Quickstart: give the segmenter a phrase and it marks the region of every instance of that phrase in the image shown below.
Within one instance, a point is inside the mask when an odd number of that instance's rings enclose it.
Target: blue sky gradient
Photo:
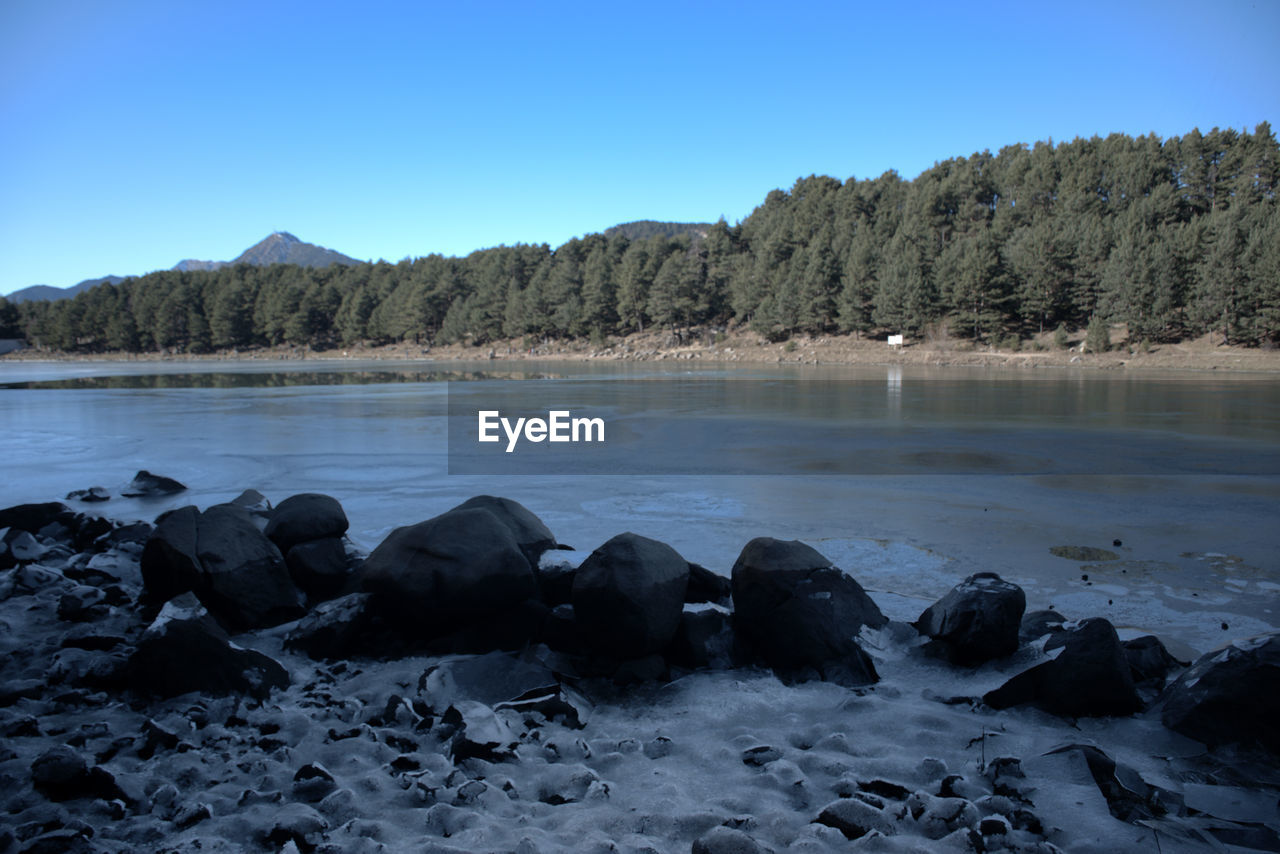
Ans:
[[[363,259],[450,254],[516,242],[559,244],[572,237],[635,219],[739,221],[775,189],[810,173],[871,178],[893,168],[909,179],[941,159],[1017,143],[1123,133],[1169,136],[1215,126],[1245,129],[1280,119],[1280,2],[1200,2],[956,3],[544,3],[106,2],[99,0],[4,0],[0,19],[0,294],[38,283],[64,286],[102,274],[137,274],[171,266],[186,257],[225,261],[276,229]]]

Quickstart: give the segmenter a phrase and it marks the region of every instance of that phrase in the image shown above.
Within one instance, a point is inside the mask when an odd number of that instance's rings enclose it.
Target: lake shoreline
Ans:
[[[1280,373],[1280,351],[1213,344],[1208,337],[1179,343],[1129,347],[1120,328],[1113,350],[1103,353],[1080,352],[1079,334],[1063,349],[1055,349],[1049,332],[1031,340],[1023,350],[996,349],[950,338],[909,343],[906,347],[890,348],[885,342],[850,336],[799,337],[773,344],[754,332],[741,331],[682,342],[670,333],[648,331],[594,345],[587,340],[557,341],[528,346],[516,339],[477,346],[458,344],[434,346],[404,342],[387,345],[324,349],[290,346],[219,351],[202,354],[172,352],[132,353],[119,351],[93,354],[27,349],[0,356],[0,362],[174,362],[197,361],[231,362],[362,361],[525,361],[536,360],[640,362],[685,361],[707,364],[869,366],[990,367],[1024,370],[1051,368],[1121,371],[1222,371],[1236,373]]]

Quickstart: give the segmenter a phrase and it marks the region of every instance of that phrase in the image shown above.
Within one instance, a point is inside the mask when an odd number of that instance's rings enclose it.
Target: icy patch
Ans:
[[[689,492],[677,493],[669,492],[649,495],[620,496],[582,502],[582,508],[586,513],[606,518],[628,520],[637,517],[685,520],[692,518],[711,518],[732,519],[741,518],[745,512],[743,503],[734,499],[702,492]]]
[[[889,593],[926,600],[931,603],[956,584],[959,572],[953,559],[930,550],[899,542],[872,538],[822,538],[812,540],[811,544],[834,564],[844,570],[869,591]]]

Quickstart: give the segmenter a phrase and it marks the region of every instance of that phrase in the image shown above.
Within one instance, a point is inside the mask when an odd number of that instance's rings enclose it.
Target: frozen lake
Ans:
[[[296,492],[319,491],[338,497],[349,515],[353,541],[370,550],[394,527],[421,521],[481,492],[515,498],[539,515],[580,557],[624,529],[668,542],[689,559],[726,574],[745,541],[760,535],[806,540],[859,579],[892,618],[911,619],[964,575],[990,569],[1026,587],[1029,608],[1054,607],[1069,617],[1107,616],[1127,635],[1154,631],[1198,651],[1279,625],[1280,535],[1280,384],[1274,377],[910,368],[701,368],[617,363],[205,363],[13,363],[0,365],[0,427],[6,448],[4,504],[62,498],[69,490],[102,484],[115,495],[139,468],[174,477],[191,487],[176,499],[145,502],[120,498],[84,508],[118,518],[151,518],[174,505],[219,503],[253,487],[276,502]],[[597,388],[648,389],[643,408],[620,406],[617,417],[673,429],[672,456],[622,474],[450,475],[446,443],[447,389],[482,391],[488,381],[536,377]],[[725,452],[767,462],[771,474],[723,475],[698,464]],[[1049,553],[1062,544],[1109,549],[1118,559],[1088,565]],[[714,437],[695,428],[710,413],[726,428]]]

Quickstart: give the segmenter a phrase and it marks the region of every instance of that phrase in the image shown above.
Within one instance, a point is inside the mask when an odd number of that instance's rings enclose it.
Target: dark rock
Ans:
[[[667,657],[672,664],[690,669],[727,669],[733,666],[734,638],[731,615],[713,608],[700,610],[683,610],[674,638],[668,648]]]
[[[145,522],[136,522],[125,524],[115,527],[104,535],[102,546],[108,548],[127,546],[133,546],[142,547],[154,532],[154,526]]]
[[[164,728],[151,719],[147,719],[142,726],[143,744],[138,750],[138,757],[144,759],[149,759],[158,752],[176,749],[179,743],[178,735]]]
[[[1025,596],[1020,587],[1002,580],[996,573],[983,572],[971,575],[923,612],[914,625],[921,634],[932,639],[928,646],[931,651],[958,665],[970,666],[1010,655],[1018,649],[1020,624],[1025,608]]]
[[[978,833],[982,836],[986,837],[993,836],[1002,836],[1007,834],[1012,830],[1008,820],[1002,816],[994,815],[981,819],[978,825]]]
[[[1125,715],[1139,711],[1142,705],[1131,676],[1128,662],[1113,626],[1105,619],[1093,618],[1051,636],[1045,647],[1046,652],[1062,647],[1062,652],[1055,658],[1016,675],[999,688],[986,694],[982,700],[993,708],[1000,709],[1031,702],[1052,713],[1067,717]]]
[[[623,533],[612,538],[594,551],[578,569],[573,586],[573,605],[576,618],[589,642],[601,654],[622,659],[643,657],[661,650],[673,639],[680,620],[689,574],[688,563],[673,549],[665,544],[631,533]]]
[[[611,671],[607,674],[617,685],[631,685],[643,683],[669,681],[670,676],[667,663],[662,655],[655,653],[650,655],[623,660],[615,663],[610,662],[611,666],[605,669]]]
[[[327,538],[339,538],[348,530],[348,520],[339,502],[330,496],[316,493],[304,493],[291,496],[278,504],[271,512],[264,534],[277,545],[282,552],[286,552],[300,543]]]
[[[91,798],[131,800],[119,787],[111,774],[102,768],[90,767],[85,759],[68,746],[61,746],[45,751],[32,762],[31,771],[33,786],[51,800],[62,801],[84,798]]]
[[[201,803],[183,805],[174,814],[172,820],[174,826],[180,830],[188,829],[203,821],[213,818],[213,812],[209,805]]]
[[[99,588],[78,584],[60,597],[57,609],[57,615],[60,620],[73,622],[89,620],[106,613],[106,606],[101,604],[106,598],[106,594]]]
[[[740,830],[720,826],[713,829],[694,841],[692,845],[692,854],[764,854],[769,850],[763,847],[751,837]]]
[[[110,499],[110,495],[106,488],[99,486],[93,486],[87,489],[75,490],[66,494],[66,500],[76,500],[87,503],[100,502],[106,501]]]
[[[153,599],[163,601],[191,590],[227,626],[237,630],[275,625],[300,617],[305,611],[303,596],[293,583],[278,548],[258,530],[245,510],[229,505],[215,505],[202,513],[190,505],[163,515],[143,551],[141,566],[145,588]]]
[[[553,649],[570,654],[585,654],[588,650],[588,643],[575,617],[572,605],[562,604],[552,608],[543,622],[539,636],[540,641]]]
[[[836,800],[823,809],[815,822],[837,829],[849,840],[858,839],[870,832],[877,831],[884,835],[893,835],[896,829],[890,817],[874,806],[856,798]]]
[[[233,647],[225,633],[193,595],[185,594],[166,604],[156,619],[143,634],[128,663],[128,680],[131,687],[140,693],[164,697],[170,697],[196,691],[212,694],[244,693],[259,698],[268,696],[272,688],[286,688],[290,682],[287,671],[271,658],[255,651]]]
[[[907,787],[891,781],[880,779],[873,779],[864,781],[858,781],[857,786],[858,791],[875,795],[893,800],[906,800],[912,792]]]
[[[331,793],[337,789],[337,784],[333,776],[325,767],[318,763],[310,763],[300,768],[295,774],[293,780],[293,791],[295,796],[304,801],[311,803],[318,803]]]
[[[1086,762],[1090,773],[1107,802],[1110,813],[1116,818],[1131,823],[1159,818],[1169,814],[1179,815],[1185,812],[1182,798],[1174,792],[1147,784],[1136,770],[1120,764],[1101,750],[1091,745],[1069,744],[1050,751],[1045,755],[1078,752]]]
[[[255,516],[262,517],[269,517],[272,507],[270,501],[258,491],[253,489],[247,489],[228,503],[245,510]]]
[[[1170,673],[1176,668],[1185,667],[1190,663],[1176,659],[1155,635],[1148,635],[1121,642],[1129,667],[1134,683],[1149,683],[1158,688],[1162,688]]]
[[[488,622],[537,595],[536,581],[529,563],[510,532],[509,528],[487,509],[454,510],[428,521],[394,530],[366,559],[362,584],[365,590],[374,594],[378,608],[397,619],[406,629],[424,639],[446,634],[468,624]]]
[[[543,602],[550,606],[554,606],[571,603],[573,584],[577,569],[566,562],[547,566],[535,566],[535,572],[538,586],[539,594]]]
[[[458,627],[448,626],[452,631],[422,643],[419,650],[430,655],[479,654],[495,650],[519,650],[527,647],[543,634],[543,628],[549,616],[550,609],[538,599],[528,599],[506,609],[490,619],[473,620]]]
[[[1063,623],[1068,622],[1064,616],[1053,610],[1039,610],[1026,613],[1022,619],[1019,630],[1019,642],[1023,644],[1035,641],[1047,634],[1061,631]]]
[[[116,528],[111,520],[105,518],[81,513],[75,516],[75,534],[73,545],[78,551],[102,550],[105,545],[97,542]]]
[[[377,609],[371,606],[372,595],[367,593],[354,593],[317,605],[286,637],[284,646],[300,651],[314,659],[340,660],[355,657],[393,657],[406,651],[405,645],[379,617]]]
[[[198,531],[198,553],[203,572],[197,594],[214,615],[231,627],[253,628],[276,625],[300,617],[305,611],[303,597],[291,580],[279,550],[255,526],[245,510],[227,505],[210,507],[200,517]]]
[[[148,594],[158,601],[166,601],[200,586],[203,572],[198,555],[197,541],[200,512],[195,506],[189,505],[163,514],[145,544],[140,565],[144,586]]]
[[[65,799],[57,794],[78,786],[88,773],[88,763],[82,756],[69,747],[61,746],[46,751],[36,758],[31,767],[32,783],[39,790],[47,793],[54,792],[53,799],[60,800]]]
[[[74,525],[75,514],[64,504],[57,502],[47,502],[18,505],[0,510],[0,529],[13,528],[33,534],[37,534],[51,525],[61,525],[69,529]]]
[[[5,708],[13,705],[22,699],[35,699],[41,696],[47,687],[46,682],[42,679],[33,679],[9,680],[0,683],[0,708]]]
[[[744,764],[754,767],[761,767],[782,758],[782,751],[771,746],[763,745],[746,749],[742,752],[741,757]]]
[[[328,822],[315,809],[301,803],[289,803],[280,805],[272,811],[271,824],[260,837],[277,851],[292,842],[299,851],[311,851],[315,849],[321,835],[328,827]]]
[[[329,537],[300,543],[287,550],[286,561],[290,576],[296,585],[314,601],[321,601],[351,592],[358,585],[357,566],[348,558],[344,541],[339,537]]]
[[[100,850],[91,841],[92,831],[81,827],[64,827],[37,835],[29,840],[20,850],[20,854],[94,854]]]
[[[823,678],[851,686],[868,684],[877,681],[874,665],[854,639],[864,625],[877,629],[889,622],[855,579],[834,566],[816,550],[798,541],[781,541],[770,538],[757,538],[745,545],[732,570],[735,633],[783,679]]]
[[[60,643],[61,648],[75,648],[93,651],[108,651],[122,646],[125,642],[125,638],[117,635],[104,635],[92,633],[85,633],[73,631],[66,636]]]
[[[566,686],[558,684],[532,689],[506,702],[495,705],[495,711],[507,709],[515,711],[524,716],[527,724],[531,721],[529,715],[537,715],[546,721],[555,722],[567,727],[577,729],[584,728],[590,716],[591,707],[586,699]]]
[[[536,515],[514,500],[486,495],[471,498],[452,509],[457,510],[484,509],[491,513],[507,528],[532,567],[537,567],[543,552],[550,550],[564,548],[557,543],[552,533]]]
[[[728,607],[731,603],[732,593],[732,583],[730,578],[715,573],[695,563],[689,563],[689,581],[684,600],[688,604],[710,603]]]
[[[1228,744],[1259,745],[1280,755],[1280,675],[1280,633],[1272,633],[1234,642],[1226,648],[1205,654],[1165,690],[1161,719],[1166,727],[1212,747]]]
[[[186,486],[175,480],[164,476],[155,475],[145,470],[141,470],[137,473],[132,481],[120,492],[123,497],[155,497],[176,494],[187,490]]]

